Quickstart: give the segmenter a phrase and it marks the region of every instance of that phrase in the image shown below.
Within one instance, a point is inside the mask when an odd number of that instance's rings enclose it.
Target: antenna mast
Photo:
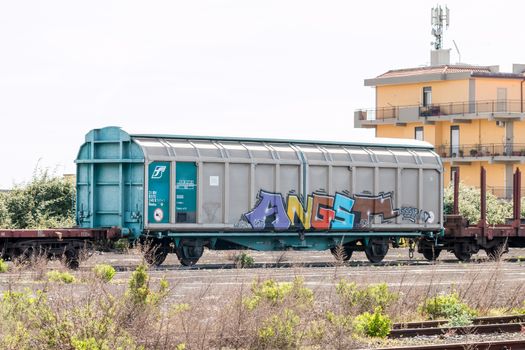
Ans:
[[[431,34],[435,37],[435,41],[431,43],[436,50],[440,50],[443,45],[443,27],[448,28],[450,16],[448,7],[443,8],[439,5],[436,7],[432,8],[431,13],[431,21],[432,29]]]
[[[457,45],[454,39],[453,42],[453,43],[455,47],[458,54],[459,59],[458,63],[459,63],[463,62],[461,60],[461,54]]]

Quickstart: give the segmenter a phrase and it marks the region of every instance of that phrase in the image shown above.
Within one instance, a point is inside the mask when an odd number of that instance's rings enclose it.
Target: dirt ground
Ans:
[[[212,295],[221,296],[230,289],[248,288],[254,280],[274,279],[278,281],[290,281],[297,276],[302,276],[307,286],[318,292],[333,290],[335,283],[343,278],[361,284],[368,284],[386,282],[392,289],[415,288],[431,288],[449,290],[462,286],[469,287],[479,284],[486,284],[488,280],[492,280],[504,291],[525,284],[525,249],[511,249],[501,262],[488,261],[484,252],[475,255],[472,262],[466,263],[458,262],[452,254],[443,252],[435,263],[426,261],[421,255],[416,253],[413,259],[409,259],[407,249],[391,249],[382,264],[369,264],[363,252],[355,252],[348,263],[341,264],[336,261],[329,251],[315,252],[248,252],[255,260],[254,267],[241,269],[235,267],[231,257],[238,252],[230,251],[207,251],[194,267],[182,267],[174,254],[170,254],[162,266],[149,268],[152,281],[166,277],[173,288],[171,298],[182,299],[200,294],[204,291]],[[82,264],[78,274],[88,271],[96,264],[101,263],[111,264],[118,270],[114,280],[114,284],[124,286],[134,268],[142,261],[142,257],[137,251],[127,254],[105,253],[97,253]],[[14,273],[0,274],[0,290],[13,283],[18,284],[35,284],[34,271],[24,270]],[[54,261],[47,264],[47,270],[63,268],[59,262]]]

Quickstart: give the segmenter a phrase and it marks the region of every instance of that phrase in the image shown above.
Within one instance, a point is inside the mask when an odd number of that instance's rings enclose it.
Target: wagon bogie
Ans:
[[[437,260],[441,252],[445,248],[442,244],[438,246],[436,239],[422,238],[417,241],[417,251],[423,255],[425,259],[429,261],[433,261]]]

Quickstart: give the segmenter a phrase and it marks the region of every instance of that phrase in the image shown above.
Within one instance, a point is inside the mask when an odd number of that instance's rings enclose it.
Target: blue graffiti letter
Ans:
[[[355,201],[351,198],[336,192],[333,208],[335,212],[335,217],[332,223],[332,229],[352,229],[354,225],[354,214],[350,213]]]
[[[244,215],[254,229],[267,229],[284,230],[288,229],[291,223],[286,211],[283,198],[282,198],[281,194],[272,193],[260,190],[258,196],[259,199],[255,207],[249,212]]]

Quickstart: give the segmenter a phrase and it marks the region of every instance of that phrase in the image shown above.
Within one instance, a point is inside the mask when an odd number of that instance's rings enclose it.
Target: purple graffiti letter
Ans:
[[[244,215],[254,229],[267,229],[284,230],[288,229],[291,224],[286,212],[283,198],[282,198],[281,194],[267,192],[260,189],[258,196],[258,201],[255,207],[249,212]]]

